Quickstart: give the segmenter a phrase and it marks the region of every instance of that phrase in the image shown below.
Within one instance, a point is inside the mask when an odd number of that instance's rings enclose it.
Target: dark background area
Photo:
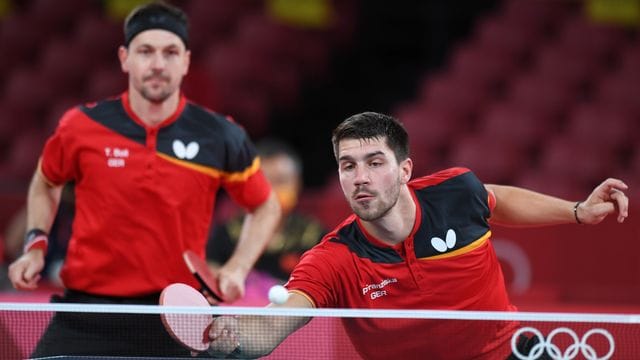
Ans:
[[[305,183],[312,188],[324,185],[328,177],[334,176],[335,165],[330,140],[332,129],[349,116],[363,111],[392,112],[397,103],[414,96],[416,88],[426,75],[443,67],[450,51],[458,41],[468,36],[478,16],[486,13],[497,6],[498,1],[458,1],[454,2],[442,0],[424,1],[399,1],[390,6],[387,0],[362,1],[358,8],[357,23],[353,45],[333,55],[329,78],[305,84],[302,89],[301,101],[293,111],[273,113],[270,120],[272,133],[288,140],[301,150],[305,164]]]

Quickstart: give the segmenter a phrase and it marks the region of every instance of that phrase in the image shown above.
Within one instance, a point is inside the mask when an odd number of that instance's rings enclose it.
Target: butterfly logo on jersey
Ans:
[[[191,142],[186,145],[180,140],[174,140],[172,145],[174,154],[180,159],[185,159],[190,160],[195,158],[199,151],[199,144],[195,142]]]
[[[457,239],[455,231],[453,229],[449,229],[446,234],[445,240],[438,237],[431,238],[431,244],[438,252],[443,253],[452,248],[455,247]]]

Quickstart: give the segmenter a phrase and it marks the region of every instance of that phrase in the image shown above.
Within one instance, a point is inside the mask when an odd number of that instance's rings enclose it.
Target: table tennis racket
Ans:
[[[207,350],[210,344],[209,331],[213,318],[211,314],[202,313],[196,314],[172,313],[163,313],[160,315],[163,324],[168,333],[176,340],[184,346],[193,351],[200,352]],[[160,306],[193,306],[206,308],[210,306],[206,298],[197,290],[185,284],[179,283],[173,283],[165,288],[161,293],[159,302]]]
[[[224,301],[218,285],[218,278],[212,273],[205,260],[200,257],[194,252],[190,250],[183,251],[183,259],[189,270],[195,277],[201,285],[201,291],[206,291],[206,295],[207,295],[219,303]]]

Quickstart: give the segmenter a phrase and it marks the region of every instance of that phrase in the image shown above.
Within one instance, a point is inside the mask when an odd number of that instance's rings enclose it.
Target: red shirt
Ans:
[[[61,277],[66,287],[98,295],[121,296],[140,296],[159,292],[170,283],[180,282],[198,286],[182,260],[183,250],[190,249],[203,256],[217,191],[222,187],[242,206],[252,210],[267,199],[270,188],[260,169],[255,149],[242,128],[227,118],[187,102],[183,96],[176,112],[157,127],[148,127],[131,111],[126,92],[121,97],[71,109],[63,117],[55,133],[46,143],[41,160],[41,170],[48,182],[58,185],[75,180],[76,210],[72,233]]]
[[[305,254],[294,271],[287,285],[288,289],[305,295],[317,307],[381,309],[416,309],[512,311],[516,309],[509,301],[499,263],[489,238],[491,234],[487,220],[496,200],[468,169],[455,168],[414,180],[409,184],[417,209],[415,226],[408,238],[396,246],[386,245],[366,232],[354,214],[324,238],[320,244]],[[470,359],[481,358],[492,359],[505,358],[509,352],[509,340],[515,324],[503,322],[432,320],[368,319],[344,319],[344,325],[357,351],[367,359]]]

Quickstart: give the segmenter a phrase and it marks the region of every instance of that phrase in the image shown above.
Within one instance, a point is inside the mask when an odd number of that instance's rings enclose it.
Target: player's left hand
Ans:
[[[221,267],[218,274],[219,287],[225,302],[232,302],[241,298],[244,297],[245,291],[245,284],[246,274],[238,269],[226,265]]]
[[[627,185],[619,179],[609,178],[596,187],[586,200],[579,205],[577,209],[577,216],[580,221],[585,224],[598,224],[610,214],[617,213],[617,222],[622,223],[628,216],[628,210],[629,200],[624,191],[628,189]]]

